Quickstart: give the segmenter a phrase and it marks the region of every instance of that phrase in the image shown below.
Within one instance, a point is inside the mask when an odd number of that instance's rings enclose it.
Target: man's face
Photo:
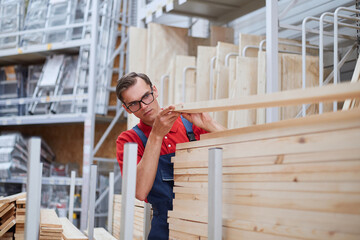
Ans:
[[[123,101],[126,105],[125,107],[123,103],[123,106],[128,113],[132,113],[141,120],[148,125],[152,125],[160,109],[160,107],[156,99],[158,96],[158,92],[155,86],[153,86],[153,91],[154,101],[147,105],[142,102],[140,104],[140,109],[134,113],[127,108],[126,106],[137,104],[137,102],[147,97],[152,91],[150,86],[146,84],[144,80],[138,77],[137,78],[137,83],[126,90],[122,92]]]

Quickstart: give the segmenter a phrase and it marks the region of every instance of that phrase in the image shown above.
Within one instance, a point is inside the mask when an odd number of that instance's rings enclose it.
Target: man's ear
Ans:
[[[123,103],[122,106],[126,111],[128,114],[132,114],[132,113]]]
[[[155,85],[154,84],[152,88],[153,88],[154,97],[157,98],[159,95],[158,91]]]

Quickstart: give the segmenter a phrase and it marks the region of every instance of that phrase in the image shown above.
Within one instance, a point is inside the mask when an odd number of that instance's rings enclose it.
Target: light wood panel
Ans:
[[[248,96],[239,98],[229,101],[229,99],[222,99],[210,101],[204,101],[193,103],[184,104],[176,106],[175,111],[191,113],[198,112],[202,112],[225,111],[239,109],[249,109],[261,107],[268,107],[283,106],[303,104],[323,101],[344,100],[347,98],[360,98],[360,83],[342,83],[342,84],[320,87],[316,87],[304,89],[299,89],[262,95]]]
[[[211,27],[210,25],[210,46],[216,46],[218,43],[219,42],[234,43],[234,30],[231,28],[224,27],[212,25]]]
[[[174,66],[175,70],[174,87],[173,89],[174,101],[175,104],[183,103],[183,71],[185,67],[194,66],[196,67],[196,58],[192,56],[181,56],[179,55],[175,57]],[[185,87],[186,91],[185,96],[185,102],[194,102],[195,100],[195,75],[196,71],[194,70],[188,70],[186,73],[186,80]]]
[[[196,79],[196,101],[204,101],[209,100],[209,92],[210,77],[211,59],[212,57],[216,56],[216,47],[199,46],[198,49],[197,61],[196,66],[197,66]]]

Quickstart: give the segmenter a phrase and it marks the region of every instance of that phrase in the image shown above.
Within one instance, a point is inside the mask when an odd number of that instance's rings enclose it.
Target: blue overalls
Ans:
[[[174,197],[173,188],[174,183],[173,170],[173,163],[171,163],[171,157],[175,155],[175,153],[170,153],[172,154],[161,155],[159,159],[157,171],[153,186],[147,197],[148,202],[152,204],[153,212],[153,218],[151,224],[151,229],[147,240],[169,240],[169,227],[167,222],[168,210],[172,210],[172,201]],[[187,135],[190,141],[196,141],[195,136],[192,129],[192,123],[191,123],[181,116],[182,122],[186,129]],[[143,143],[145,148],[147,142],[147,138],[140,128],[136,125],[133,129],[137,134],[140,138]]]

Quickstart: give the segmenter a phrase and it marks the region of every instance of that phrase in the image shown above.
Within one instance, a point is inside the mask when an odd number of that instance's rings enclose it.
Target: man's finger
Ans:
[[[165,107],[162,111],[161,110],[159,114],[162,115],[166,115],[168,113],[173,111],[175,107],[172,105],[168,106],[166,109]]]

